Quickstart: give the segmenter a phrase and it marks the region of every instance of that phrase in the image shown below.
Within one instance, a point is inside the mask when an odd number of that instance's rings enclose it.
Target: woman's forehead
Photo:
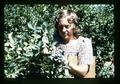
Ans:
[[[60,24],[70,24],[68,22],[68,18],[61,18],[59,21]]]
[[[68,21],[70,21],[70,17],[68,15],[67,17],[63,17],[59,19],[59,24],[72,24]]]

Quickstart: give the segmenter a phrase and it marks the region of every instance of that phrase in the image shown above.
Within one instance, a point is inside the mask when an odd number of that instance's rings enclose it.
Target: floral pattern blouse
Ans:
[[[78,65],[79,64],[88,64],[89,65],[93,63],[93,59],[92,61],[93,57],[93,51],[91,39],[80,36],[78,39],[74,40],[73,40],[67,44],[62,43],[58,44],[58,46],[54,49],[53,53],[55,56],[54,55],[54,59],[56,55],[57,56],[59,55],[57,54],[62,54],[63,58],[64,58],[68,56],[77,56]],[[60,51],[61,48],[62,51]],[[66,58],[65,60],[67,60]]]
[[[88,64],[88,65],[92,63],[93,59],[92,61],[93,57],[93,51],[91,39],[82,37],[81,35],[78,39],[74,40],[68,44],[62,44],[62,43],[58,45],[54,51],[55,52],[59,50],[57,49],[62,49],[64,53],[62,54],[65,56],[78,56],[79,60],[79,63],[82,64]]]

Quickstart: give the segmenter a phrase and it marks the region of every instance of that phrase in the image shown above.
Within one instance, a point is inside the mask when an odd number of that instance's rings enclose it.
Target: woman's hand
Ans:
[[[72,63],[68,63],[69,68],[68,68],[70,71],[71,72],[75,75],[82,77],[83,77],[87,74],[88,70],[88,65],[84,64],[76,65]]]

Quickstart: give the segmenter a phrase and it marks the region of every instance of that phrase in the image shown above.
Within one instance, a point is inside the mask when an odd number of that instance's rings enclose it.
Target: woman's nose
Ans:
[[[65,26],[64,28],[63,26],[63,32],[67,31],[66,30]]]

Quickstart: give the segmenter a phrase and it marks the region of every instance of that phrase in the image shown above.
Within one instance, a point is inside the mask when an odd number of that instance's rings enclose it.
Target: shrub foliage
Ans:
[[[63,5],[56,5],[58,4],[52,5],[43,4],[25,5],[21,5],[15,4],[13,5],[5,5],[4,10],[4,25],[5,29],[4,34],[4,52],[5,50],[4,57],[5,57],[4,64],[5,77],[8,78],[60,78],[64,78],[62,69],[60,64],[50,60],[51,52],[53,47],[54,41],[53,42],[54,24],[55,20],[54,20],[57,14],[60,10],[65,8],[74,10],[80,18],[79,21],[78,27],[79,27],[81,31],[80,33],[82,36],[92,38],[94,56],[96,56],[96,77],[99,78],[107,78],[114,77],[114,65],[113,63],[114,49],[114,6],[112,5],[100,5],[102,4],[96,5],[87,5],[89,4],[83,5],[77,5],[73,4]],[[104,66],[107,61],[111,62],[110,66]]]

